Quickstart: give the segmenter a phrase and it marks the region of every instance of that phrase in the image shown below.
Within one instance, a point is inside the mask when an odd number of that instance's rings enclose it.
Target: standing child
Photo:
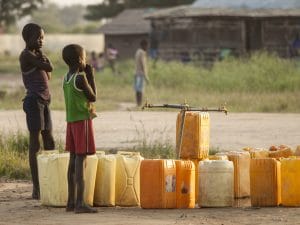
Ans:
[[[32,198],[35,199],[39,199],[40,197],[37,162],[37,157],[36,155],[40,148],[39,135],[41,133],[45,151],[46,150],[52,150],[55,148],[54,141],[52,134],[52,124],[49,105],[50,103],[50,94],[48,86],[48,81],[51,77],[51,72],[53,69],[51,62],[43,53],[41,49],[43,45],[44,37],[44,31],[38,24],[30,23],[25,25],[22,31],[22,35],[26,45],[25,49],[21,53],[19,58],[23,81],[26,91],[26,95],[23,101],[23,108],[26,114],[26,120],[29,133],[29,161],[33,185]]]
[[[140,43],[140,48],[136,51],[135,56],[135,77],[134,86],[136,93],[136,98],[137,106],[141,106],[142,102],[143,93],[144,87],[144,81],[145,79],[148,83],[149,82],[147,66],[147,52],[146,54],[148,44],[146,40],[142,40]]]
[[[74,44],[65,46],[62,52],[62,56],[65,62],[69,66],[69,70],[64,78],[63,87],[65,100],[66,110],[67,131],[66,132],[66,150],[70,152],[70,158],[68,170],[68,199],[66,211],[73,211],[76,213],[93,213],[97,211],[84,203],[84,198],[83,200],[85,186],[83,170],[86,156],[95,153],[95,147],[92,123],[93,112],[91,110],[90,103],[96,101],[96,90],[93,71],[91,66],[86,63],[86,52],[81,46]]]

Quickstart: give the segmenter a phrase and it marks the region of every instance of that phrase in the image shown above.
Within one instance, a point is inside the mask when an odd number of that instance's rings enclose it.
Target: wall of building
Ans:
[[[218,17],[206,18],[200,18],[155,19],[154,21],[161,36],[161,40],[159,52],[161,58],[167,60],[181,60],[183,56],[188,54],[192,60],[196,60],[213,61],[219,59],[223,51],[228,49],[234,55],[238,56],[250,52],[262,49],[277,53],[283,57],[290,57],[290,46],[300,29],[300,18],[267,18],[263,19],[257,18],[222,18]]]
[[[105,45],[111,44],[118,50],[120,59],[130,59],[134,58],[135,53],[138,48],[139,48],[141,40],[144,39],[148,40],[148,34],[140,34],[142,35],[137,34],[135,35],[105,35]]]
[[[46,34],[45,39],[45,46],[43,47],[45,51],[56,52],[60,52],[65,45],[73,43],[79,44],[85,48],[88,52],[92,51],[101,52],[104,50],[104,36],[101,34],[94,34],[90,35],[84,34]],[[22,35],[0,34],[0,54],[7,52],[12,55],[18,55],[24,48],[25,44],[21,36]]]

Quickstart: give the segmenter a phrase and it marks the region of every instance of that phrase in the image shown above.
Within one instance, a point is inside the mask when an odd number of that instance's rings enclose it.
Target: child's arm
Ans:
[[[24,57],[22,57],[22,58],[26,59],[27,62],[38,68],[46,71],[47,72],[52,72],[53,68],[52,64],[51,63],[47,57],[46,60],[41,59],[41,57],[37,55],[30,51],[24,51]]]
[[[94,71],[91,65],[87,64],[86,65],[85,69],[84,72],[85,70],[87,80],[89,84],[93,90],[95,94],[96,96],[97,94],[97,92],[95,82],[94,75]]]
[[[82,90],[89,102],[95,102],[96,100],[96,94],[95,92],[89,83],[85,75],[79,74],[76,78],[76,82],[75,82],[77,89],[78,87],[81,91]]]

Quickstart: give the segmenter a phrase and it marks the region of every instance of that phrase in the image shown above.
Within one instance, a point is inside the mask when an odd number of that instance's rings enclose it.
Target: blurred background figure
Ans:
[[[156,27],[155,23],[151,22],[151,28],[149,36],[150,41],[150,45],[149,54],[151,58],[153,61],[153,66],[155,67],[158,59],[158,55],[159,41],[159,34],[156,28]]]
[[[114,74],[117,74],[116,66],[115,63],[116,65],[116,60],[118,56],[118,50],[110,43],[109,43],[107,48],[106,51],[106,58],[109,65],[111,69]]]

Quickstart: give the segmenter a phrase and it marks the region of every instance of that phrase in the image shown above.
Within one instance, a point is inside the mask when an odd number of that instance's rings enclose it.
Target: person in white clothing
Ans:
[[[142,40],[140,43],[140,48],[136,51],[135,56],[135,75],[134,86],[136,94],[136,98],[137,106],[141,106],[142,102],[144,87],[144,81],[145,79],[148,84],[149,82],[149,80],[147,66],[147,50],[148,44],[146,40]]]

